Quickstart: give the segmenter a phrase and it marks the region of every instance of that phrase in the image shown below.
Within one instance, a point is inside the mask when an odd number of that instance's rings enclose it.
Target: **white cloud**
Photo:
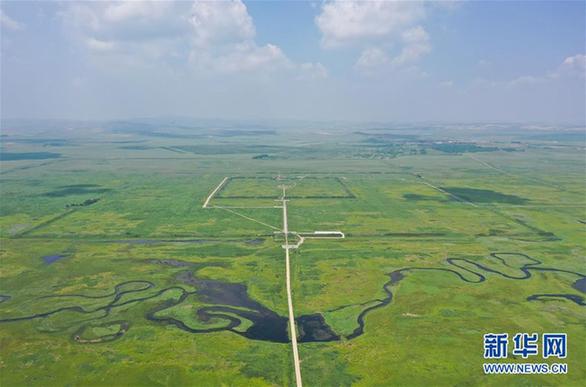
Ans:
[[[192,27],[193,46],[190,56],[190,62],[200,68],[222,73],[226,73],[272,69],[289,65],[289,61],[280,48],[273,44],[258,46],[254,39],[256,34],[253,22],[245,6],[241,0],[231,1],[194,1],[191,11],[192,15],[189,20]]]
[[[298,66],[299,72],[297,79],[307,79],[311,80],[316,79],[323,79],[328,77],[328,72],[326,68],[322,64],[318,62],[319,63],[303,63]]]
[[[232,45],[222,53],[215,53],[208,50],[197,49],[192,51],[190,55],[190,63],[198,69],[202,69],[210,72],[225,73],[231,73],[253,71],[260,69],[268,70],[280,67],[288,67],[289,61],[280,48],[274,45],[270,44],[260,47],[253,43],[245,42],[236,44]]]
[[[400,65],[415,62],[423,56],[431,51],[431,46],[429,42],[429,37],[426,31],[421,26],[417,26],[402,33],[402,40],[404,43],[401,53],[395,58],[393,62]]]
[[[557,73],[558,75],[562,75],[577,76],[581,78],[586,78],[586,55],[582,54],[578,54],[573,56],[565,58],[565,59],[559,67]]]
[[[189,25],[186,17],[189,13],[189,4],[179,2],[161,1],[99,1],[94,2],[63,2],[60,16],[66,31],[90,56],[95,64],[107,69],[115,63],[117,67],[132,66],[152,67],[157,63],[175,60],[184,45],[182,36],[189,32]]]
[[[484,88],[507,88],[511,89],[536,87],[542,85],[551,84],[560,81],[568,81],[575,82],[576,78],[583,80],[586,78],[586,55],[580,54],[565,58],[554,70],[547,73],[539,75],[522,75],[510,80],[490,80],[482,78],[478,78],[473,81],[473,86],[478,86]]]
[[[379,47],[370,47],[363,50],[355,65],[356,68],[364,72],[372,72],[377,71],[383,68],[398,67],[408,65],[414,63],[431,50],[428,35],[421,25],[407,30],[401,34],[401,41],[403,45],[401,50],[397,56],[393,58],[384,50]]]
[[[198,1],[194,2],[191,10],[192,14],[189,20],[193,28],[194,41],[197,46],[208,46],[212,44],[222,44],[235,42],[252,40],[255,35],[255,29],[252,19],[248,13],[246,6],[239,0],[234,1],[220,2]]]
[[[579,54],[565,58],[557,68],[547,74],[537,76],[527,75],[520,76],[505,83],[509,86],[513,87],[520,86],[527,86],[539,84],[565,79],[576,79],[576,78],[584,80],[586,77],[586,55],[582,54]]]
[[[321,13],[316,17],[315,21],[322,34],[322,46],[329,49],[350,46],[362,48],[362,52],[355,65],[358,70],[371,72],[386,67],[396,67],[412,65],[431,51],[430,37],[421,23],[425,20],[428,4],[420,1],[338,1],[326,1],[322,6]]]
[[[132,42],[156,39],[174,38],[187,30],[186,18],[178,17],[189,10],[185,3],[165,1],[130,1],[125,1],[73,2],[65,4],[61,16],[66,25],[74,32],[82,35],[89,36],[102,40],[114,40]]]
[[[546,77],[538,77],[527,75],[524,76],[521,76],[514,79],[508,82],[508,86],[516,87],[517,86],[524,86],[533,85],[545,82],[549,79]]]
[[[323,4],[321,12],[316,18],[316,23],[322,34],[322,44],[326,47],[334,47],[364,41],[370,41],[389,37],[400,34],[404,30],[423,18],[425,13],[423,3],[419,2],[401,1],[328,1]]]
[[[91,53],[99,56],[98,60],[107,56],[120,56],[120,63],[135,65],[154,65],[159,61],[166,63],[175,62],[189,65],[195,72],[218,73],[230,73],[272,70],[280,68],[297,70],[307,72],[299,65],[292,64],[280,47],[274,44],[258,45],[255,40],[256,33],[254,23],[245,5],[241,0],[219,1],[126,1],[74,2],[65,4],[61,16],[65,25],[76,39]]]
[[[370,47],[362,51],[362,52],[356,63],[356,67],[359,69],[367,72],[380,67],[387,65],[391,63],[391,61],[389,57],[384,51],[379,48],[374,47]]]
[[[162,16],[167,10],[171,8],[172,3],[167,1],[123,1],[106,4],[103,13],[104,21],[111,23],[127,22],[134,19],[134,20],[139,19],[154,20]]]
[[[114,42],[101,40],[94,38],[89,37],[86,41],[86,45],[91,49],[95,51],[110,52],[115,50],[116,49],[116,45]]]
[[[11,18],[7,15],[4,13],[2,9],[0,9],[0,26],[4,29],[15,31],[19,31],[24,29],[24,24],[21,23]]]

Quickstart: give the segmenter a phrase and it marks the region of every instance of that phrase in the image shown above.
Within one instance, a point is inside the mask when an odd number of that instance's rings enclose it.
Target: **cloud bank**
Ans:
[[[316,17],[315,22],[322,35],[321,45],[327,49],[342,49],[346,47],[359,47],[362,51],[355,64],[358,70],[371,71],[386,67],[412,65],[431,51],[430,37],[423,25],[428,10],[425,3],[417,1],[329,1],[322,4],[321,13]]]
[[[278,45],[270,43],[259,45],[255,42],[256,32],[255,25],[244,3],[240,0],[224,1],[195,1],[191,2],[149,1],[128,1],[74,2],[65,4],[61,13],[61,17],[67,30],[74,39],[91,54],[116,56],[119,64],[143,65],[158,61],[170,64],[190,66],[201,74],[210,73],[232,73],[281,70],[296,72],[299,77],[313,67],[317,69],[316,76],[324,76],[323,65],[316,63],[293,63]]]

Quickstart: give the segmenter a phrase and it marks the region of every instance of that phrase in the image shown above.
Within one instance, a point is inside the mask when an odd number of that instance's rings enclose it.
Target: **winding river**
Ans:
[[[146,312],[146,318],[155,324],[170,325],[190,333],[205,333],[229,331],[252,340],[260,340],[278,343],[289,343],[289,336],[287,319],[249,296],[246,285],[198,277],[196,272],[205,267],[226,265],[220,262],[194,263],[170,259],[149,259],[145,263],[167,266],[177,270],[173,276],[175,285],[153,291],[157,286],[152,282],[138,279],[118,283],[111,292],[104,294],[56,294],[43,296],[38,299],[79,299],[104,300],[105,304],[88,308],[79,305],[65,306],[25,316],[1,317],[0,323],[7,323],[46,318],[62,312],[73,312],[84,314],[103,313],[82,325],[78,324],[72,339],[80,343],[100,343],[119,339],[129,330],[130,323],[126,321],[106,321],[112,310],[123,306],[156,299],[168,292],[176,292],[178,296],[159,301]],[[586,275],[577,272],[541,266],[542,262],[523,253],[498,252],[490,254],[488,258],[491,263],[519,271],[519,275],[512,275],[479,262],[464,258],[449,258],[445,260],[449,267],[406,267],[388,273],[389,280],[382,286],[386,297],[352,305],[345,305],[329,310],[331,312],[353,306],[364,307],[356,318],[356,328],[345,339],[350,340],[364,334],[366,316],[372,311],[390,304],[393,298],[392,287],[404,279],[410,273],[421,271],[447,272],[468,283],[476,284],[486,281],[487,272],[514,280],[525,280],[531,277],[533,272],[563,273],[578,277],[570,286],[581,293],[586,293]],[[337,341],[343,339],[326,322],[322,314],[316,313],[296,318],[300,342],[320,342]],[[201,322],[198,329],[178,317],[164,312],[185,302],[191,295],[204,305],[196,308],[191,318]],[[566,300],[581,306],[586,306],[584,296],[568,293],[536,294],[528,297],[526,301],[542,301]],[[84,333],[94,327],[112,327],[113,331],[101,337],[85,338]],[[510,263],[511,258],[519,258],[528,262],[516,267]],[[0,303],[11,300],[10,295],[0,295]],[[242,328],[244,320],[248,321],[246,329]],[[188,291],[186,285],[196,290]]]

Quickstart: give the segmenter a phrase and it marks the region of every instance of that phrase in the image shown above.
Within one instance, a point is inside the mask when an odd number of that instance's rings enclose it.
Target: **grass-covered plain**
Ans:
[[[273,207],[287,184],[290,231],[342,230],[347,238],[332,240],[307,239],[292,255],[294,308],[297,317],[319,314],[340,340],[300,342],[303,379],[306,385],[581,385],[586,377],[586,312],[584,306],[567,298],[526,299],[537,294],[585,295],[574,284],[585,272],[586,215],[583,137],[535,137],[522,128],[508,131],[506,137],[465,127],[337,128],[323,132],[313,129],[281,128],[271,131],[176,129],[134,131],[113,123],[99,132],[24,131],[3,127],[0,185],[0,348],[0,381],[2,385],[292,385],[294,380],[290,345],[261,337],[255,330],[266,317],[278,324],[287,313],[284,273],[284,252],[274,231],[282,226],[282,211]],[[482,335],[491,332],[564,332],[568,334],[568,375],[502,376],[483,375]],[[210,205],[235,208],[201,208],[206,198],[225,176],[231,178]],[[378,305],[364,315],[364,332],[352,338],[362,312]],[[390,273],[408,268],[400,281],[389,285]],[[457,146],[438,146],[437,141],[458,138]],[[388,295],[384,287],[394,295],[388,305],[379,305]]]

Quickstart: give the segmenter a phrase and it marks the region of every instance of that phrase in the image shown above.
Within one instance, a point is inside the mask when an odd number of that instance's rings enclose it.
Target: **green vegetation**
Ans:
[[[59,197],[75,195],[92,194],[99,194],[104,193],[110,191],[110,189],[104,188],[98,188],[99,186],[92,184],[80,184],[76,185],[72,185],[60,187],[59,189],[45,193],[44,196],[51,197]]]
[[[27,160],[39,160],[60,158],[62,154],[50,152],[18,152],[20,153],[6,152],[2,151],[0,154],[0,161],[4,161]]]
[[[506,137],[475,131],[476,144],[464,130],[424,128],[341,128],[318,134],[315,128],[289,130],[174,128],[122,122],[107,124],[99,139],[75,130],[75,137],[61,140],[57,133],[41,143],[19,135],[4,141],[0,187],[0,362],[0,384],[8,386],[117,385],[294,385],[291,346],[276,339],[287,335],[287,307],[281,209],[277,201],[287,186],[289,231],[309,236],[315,231],[342,230],[346,239],[305,239],[299,248],[291,250],[293,297],[296,318],[322,314],[324,322],[307,325],[325,339],[328,328],[340,339],[300,342],[301,369],[305,385],[542,385],[581,386],[586,376],[586,308],[568,297],[527,299],[539,294],[565,294],[579,301],[586,296],[575,283],[586,271],[584,265],[586,228],[583,143],[578,137],[528,139],[522,130]],[[491,332],[564,332],[568,334],[568,375],[483,376],[482,334]],[[41,154],[46,141],[66,144],[59,159],[3,156]],[[429,144],[459,137],[466,147],[453,152],[434,149]],[[201,206],[225,176],[229,179],[210,201],[211,209]],[[360,326],[359,316],[363,317],[363,333],[352,336]],[[524,149],[520,152],[502,152],[507,148]],[[291,233],[289,243],[300,241]]]
[[[94,199],[87,199],[80,203],[71,203],[66,205],[66,208],[75,207],[83,207],[91,205],[96,203],[101,199],[97,198],[92,198]]]
[[[253,159],[258,160],[267,160],[274,159],[275,157],[268,154],[259,154],[261,155],[256,155],[252,157]]]
[[[432,145],[433,149],[446,153],[452,153],[475,152],[493,152],[499,150],[498,148],[494,147],[487,147],[477,146],[476,144],[468,143],[437,143]]]
[[[473,203],[500,203],[517,204],[519,205],[528,203],[527,199],[515,195],[505,194],[491,190],[460,187],[440,187],[444,190],[457,197]]]

